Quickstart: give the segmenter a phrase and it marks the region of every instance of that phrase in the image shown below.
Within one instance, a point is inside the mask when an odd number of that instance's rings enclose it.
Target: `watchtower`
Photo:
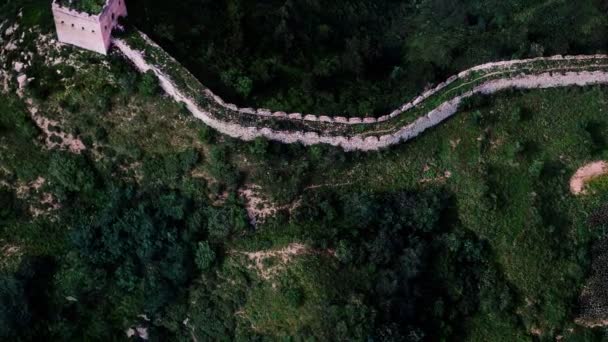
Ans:
[[[125,0],[105,0],[97,13],[89,13],[79,5],[79,0],[54,0],[52,4],[52,10],[58,38],[60,42],[77,46],[88,50],[97,52],[106,55],[111,43],[111,35],[112,31],[118,24],[118,18],[127,16],[127,12]]]

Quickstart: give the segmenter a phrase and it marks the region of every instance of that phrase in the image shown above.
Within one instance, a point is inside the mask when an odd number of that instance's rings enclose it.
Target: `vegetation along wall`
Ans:
[[[306,145],[325,144],[339,146],[348,151],[359,150],[365,151],[381,149],[416,137],[422,132],[442,122],[456,113],[462,101],[476,94],[490,94],[510,88],[526,89],[592,85],[608,83],[608,55],[560,56],[488,63],[464,71],[431,89],[387,115],[378,118],[353,118],[307,115],[299,113],[271,112],[265,109],[239,108],[233,104],[227,104],[193,77],[170,56],[140,31],[124,39],[118,39],[114,42],[124,55],[133,62],[141,72],[151,72],[159,78],[161,87],[177,101],[183,103],[187,109],[210,126],[227,135],[245,140],[251,140],[261,137],[285,143],[302,143]],[[305,125],[280,129],[273,128],[273,121],[301,124],[306,121]],[[335,135],[336,127],[343,127]]]

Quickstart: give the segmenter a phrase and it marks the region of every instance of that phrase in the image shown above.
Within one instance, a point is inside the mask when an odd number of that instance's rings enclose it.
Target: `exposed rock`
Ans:
[[[14,25],[7,28],[4,33],[5,36],[11,36],[19,27],[19,26],[16,22]]]
[[[15,62],[14,65],[14,70],[19,73],[23,70],[24,64],[20,62]]]
[[[144,340],[148,340],[149,338],[148,332],[147,328],[143,327],[137,327],[136,330],[139,337]]]
[[[22,74],[18,76],[17,79],[19,89],[24,89],[27,85],[28,80],[27,75],[23,74]]]

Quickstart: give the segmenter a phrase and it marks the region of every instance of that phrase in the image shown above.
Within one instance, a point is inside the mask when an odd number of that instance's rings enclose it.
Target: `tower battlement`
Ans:
[[[118,18],[127,16],[127,11],[125,0],[107,0],[100,12],[95,14],[78,11],[69,7],[63,5],[56,0],[52,4],[52,10],[58,38],[59,42],[70,44],[85,49],[106,55],[111,43],[111,35],[112,31],[118,24]]]

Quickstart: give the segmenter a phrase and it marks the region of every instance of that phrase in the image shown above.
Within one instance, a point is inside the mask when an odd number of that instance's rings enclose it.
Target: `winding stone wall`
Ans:
[[[178,102],[183,102],[193,115],[221,133],[244,140],[252,140],[258,137],[264,137],[268,139],[285,143],[301,143],[305,145],[328,144],[340,147],[347,151],[359,150],[364,151],[376,150],[411,139],[428,129],[442,122],[455,114],[464,99],[477,94],[491,94],[508,88],[528,89],[573,86],[582,86],[608,83],[608,71],[601,70],[589,71],[548,72],[528,75],[521,73],[517,76],[488,80],[479,84],[469,91],[447,100],[413,122],[386,134],[371,134],[333,135],[301,130],[278,130],[267,127],[249,127],[222,119],[198,105],[193,99],[189,98],[178,88],[173,80],[157,66],[147,62],[143,53],[133,48],[125,41],[117,39],[113,42],[127,58],[142,72],[152,70],[158,78],[163,89]],[[586,60],[607,57],[604,55],[565,57],[559,56],[552,57],[489,63],[474,67],[451,78],[389,114],[378,119],[372,118],[354,118],[319,116],[309,114],[303,115],[299,113],[288,114],[283,112],[272,113],[265,109],[238,108],[234,105],[225,103],[221,98],[206,90],[207,95],[222,107],[246,115],[281,118],[285,120],[303,120],[342,124],[374,125],[381,121],[388,121],[424,102],[427,98],[455,81],[468,77],[471,73],[486,70],[520,67],[544,60]],[[144,36],[148,43],[160,48]]]
[[[421,104],[428,98],[434,95],[456,81],[469,78],[472,73],[496,69],[503,70],[516,67],[523,64],[546,61],[588,60],[608,58],[608,55],[597,54],[597,55],[569,56],[558,55],[550,57],[542,57],[530,59],[493,62],[480,65],[471,68],[449,78],[435,87],[427,90],[413,100],[404,104],[390,113],[377,118],[373,117],[352,117],[348,118],[338,115],[326,116],[328,115],[302,114],[298,113],[290,114],[283,112],[277,112],[273,113],[267,109],[238,108],[236,105],[228,103],[208,89],[205,91],[215,103],[227,109],[237,111],[243,114],[265,116],[286,117],[294,119],[317,122],[317,121],[334,122],[349,124],[354,124],[383,122],[395,117]]]

